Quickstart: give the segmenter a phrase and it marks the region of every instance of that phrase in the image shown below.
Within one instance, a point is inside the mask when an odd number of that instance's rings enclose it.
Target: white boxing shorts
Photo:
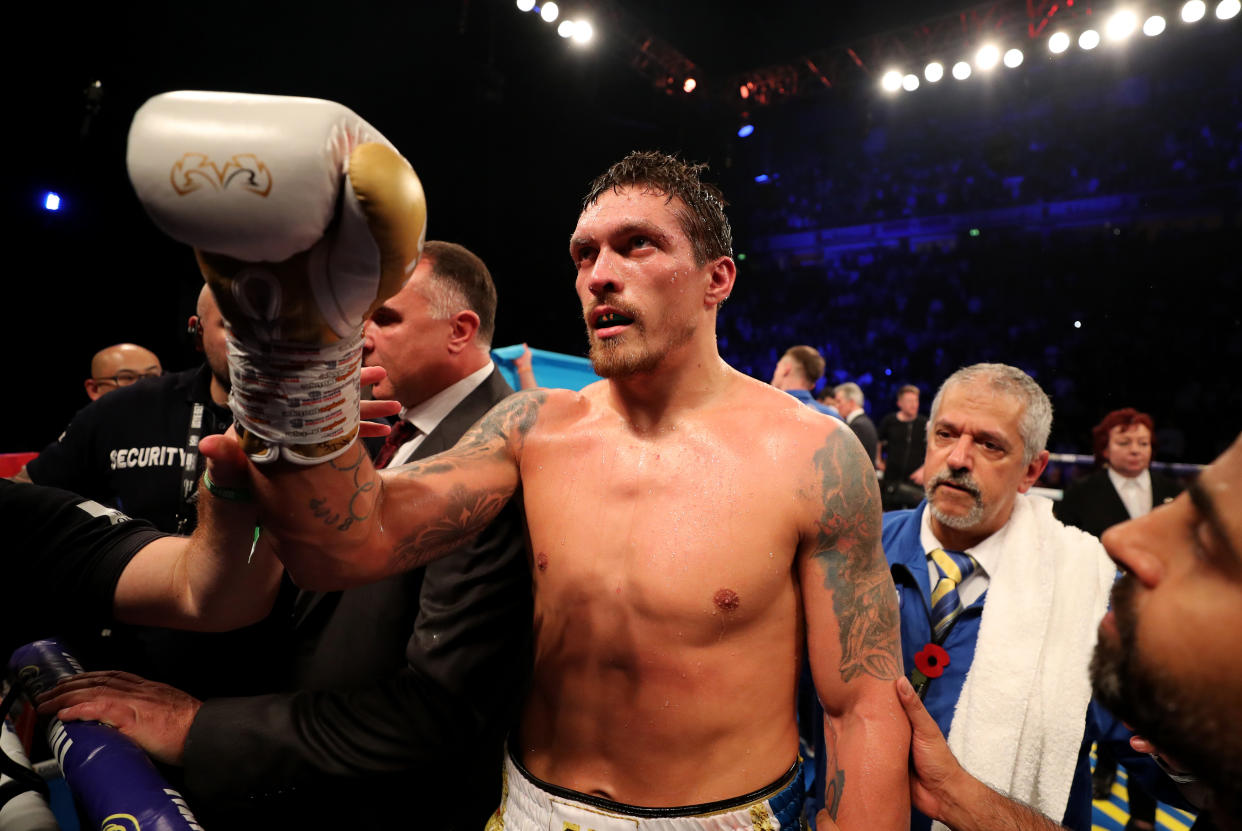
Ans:
[[[631,806],[573,791],[536,779],[508,752],[504,769],[501,805],[489,820],[485,831],[777,831],[808,828],[802,814],[805,788],[800,757],[785,775],[764,789],[733,799],[686,807],[654,808]]]

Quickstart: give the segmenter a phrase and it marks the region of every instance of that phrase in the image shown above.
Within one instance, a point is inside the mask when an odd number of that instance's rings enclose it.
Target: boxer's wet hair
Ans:
[[[633,151],[593,181],[582,203],[583,210],[595,203],[604,192],[635,186],[665,196],[670,204],[675,197],[685,205],[674,210],[694,252],[697,266],[722,256],[732,256],[732,232],[723,208],[728,204],[718,188],[701,180],[700,174],[708,168],[706,164],[692,164],[658,151]]]
[[[424,243],[423,256],[429,259],[432,272],[432,287],[428,297],[431,315],[434,319],[443,320],[464,308],[475,312],[481,319],[475,339],[480,347],[490,347],[494,332],[497,303],[497,293],[488,268],[478,256],[464,247],[455,243],[435,240]]]

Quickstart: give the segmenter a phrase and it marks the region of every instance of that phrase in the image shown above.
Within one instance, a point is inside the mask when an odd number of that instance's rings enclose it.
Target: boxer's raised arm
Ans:
[[[842,829],[906,829],[909,819],[907,760],[910,733],[892,683],[901,671],[898,614],[895,591],[880,545],[881,518],[880,495],[872,466],[854,436],[843,426],[834,429],[813,456],[814,483],[808,490],[808,522],[804,529],[799,561],[810,661],[816,689],[825,711],[826,771],[825,809]]]
[[[457,548],[489,524],[518,489],[522,445],[549,393],[540,390],[516,393],[502,401],[469,430],[454,448],[417,462],[377,473],[360,444],[327,463],[315,466],[261,465],[252,468],[265,532],[275,540],[277,553],[298,585],[308,589],[333,590],[377,580],[418,567]]]

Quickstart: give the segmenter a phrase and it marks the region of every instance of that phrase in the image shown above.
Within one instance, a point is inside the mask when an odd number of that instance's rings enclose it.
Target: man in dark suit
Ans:
[[[865,412],[864,406],[865,400],[860,386],[852,381],[837,386],[834,391],[837,406],[842,416],[859,439],[873,465],[877,456],[878,442],[878,434],[874,423]]]
[[[1108,413],[1093,429],[1093,449],[1098,470],[1085,479],[1072,484],[1054,508],[1054,514],[1064,523],[1078,527],[1098,537],[1114,525],[1144,516],[1157,506],[1173,500],[1182,489],[1178,483],[1150,469],[1154,444],[1154,422],[1149,415],[1129,407]],[[1129,788],[1130,818],[1126,827],[1130,831],[1149,831],[1155,824],[1155,801],[1138,786]],[[1107,798],[1115,778],[1117,762],[1109,752],[1101,748],[1093,774],[1093,794],[1096,799]]]
[[[499,800],[504,738],[521,705],[531,663],[532,600],[520,502],[515,500],[469,545],[432,565],[373,584],[327,594],[301,593],[294,609],[289,692],[199,702],[167,686],[147,682],[138,688],[104,689],[99,699],[147,711],[134,728],[123,730],[158,758],[184,766],[184,792],[203,824],[227,827],[390,827],[395,816],[411,827],[480,829]],[[393,398],[403,405],[399,421],[375,461],[387,467],[428,456],[451,447],[478,418],[512,391],[489,359],[497,295],[484,263],[461,246],[431,241],[407,285],[375,311],[365,328],[365,364],[384,366],[388,376],[374,386],[375,398]]]

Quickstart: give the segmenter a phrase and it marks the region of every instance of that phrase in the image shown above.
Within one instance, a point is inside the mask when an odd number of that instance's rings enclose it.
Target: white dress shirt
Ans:
[[[438,426],[441,421],[471,393],[486,380],[494,368],[494,364],[489,360],[487,364],[478,370],[446,388],[430,398],[413,407],[401,411],[400,418],[413,424],[420,431],[397,450],[388,466],[393,467],[406,463],[426,437]]]
[[[1110,480],[1119,495],[1129,514],[1132,519],[1144,516],[1152,510],[1153,502],[1151,479],[1149,469],[1144,469],[1137,477],[1126,477],[1116,472],[1111,467],[1106,469]]]

